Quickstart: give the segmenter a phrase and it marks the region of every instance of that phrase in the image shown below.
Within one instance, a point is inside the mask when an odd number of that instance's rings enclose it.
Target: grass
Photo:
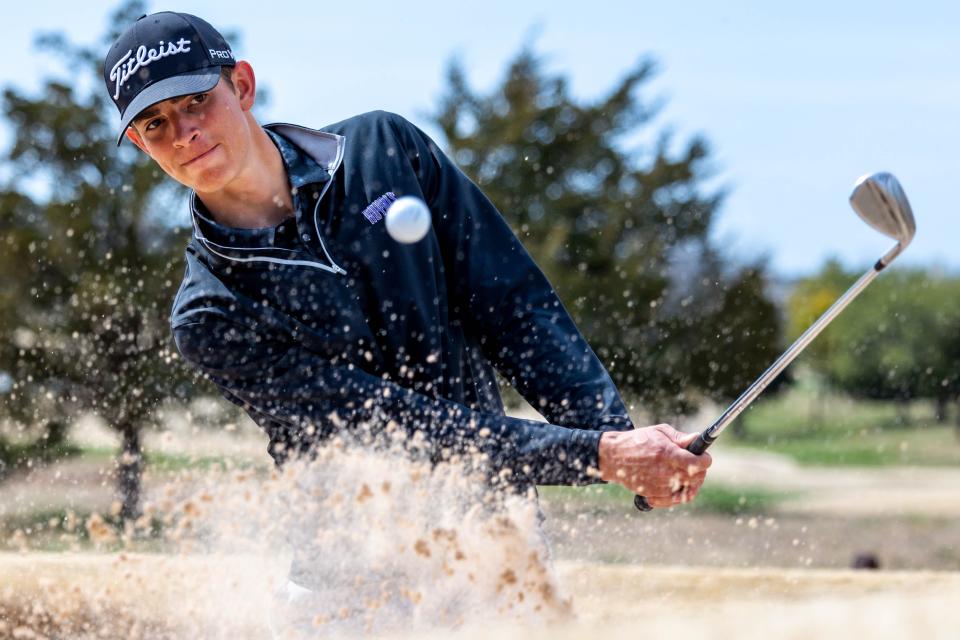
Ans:
[[[37,462],[48,462],[82,454],[81,449],[66,442],[50,445],[43,439],[22,443],[10,442],[0,436],[0,481],[9,472]]]
[[[793,494],[756,488],[733,488],[714,483],[703,486],[693,503],[684,507],[701,512],[734,515],[768,512],[784,501],[793,498]],[[566,487],[560,486],[538,487],[538,491],[545,502],[558,502],[577,503],[585,507],[594,507],[599,510],[608,510],[612,508],[633,510],[633,494],[619,485],[607,484],[582,487]]]
[[[105,529],[109,528],[116,535],[116,541],[94,541],[86,524],[95,513],[86,510],[42,509],[31,513],[17,516],[8,516],[0,520],[0,541],[5,541],[8,549],[19,549],[21,543],[33,551],[59,552],[76,550],[87,551],[96,550],[109,551],[134,550],[145,552],[166,550],[168,546],[163,536],[164,524],[160,518],[151,518],[145,529],[138,529],[134,538],[125,543],[120,538],[123,528],[120,520],[117,516],[107,513],[96,514]]]
[[[146,468],[154,472],[163,473],[173,473],[186,470],[194,470],[201,471],[214,470],[218,471],[241,470],[267,467],[262,461],[254,461],[228,456],[219,455],[211,456],[201,456],[185,454],[148,452],[144,456],[146,464]]]
[[[144,455],[145,469],[155,473],[170,474],[182,471],[201,471],[214,470],[219,471],[242,470],[257,468],[268,468],[270,465],[260,460],[250,460],[234,456],[220,455],[201,456],[189,454],[146,451]],[[92,447],[86,447],[77,451],[85,460],[109,461],[117,459],[120,450],[114,448]]]
[[[762,450],[786,455],[802,464],[829,466],[875,466],[898,465],[925,466],[960,466],[960,440],[955,426],[936,422],[932,403],[918,401],[902,406],[894,402],[860,401],[803,388],[795,388],[781,395],[761,400],[739,418],[740,424],[731,425],[724,440],[726,445]]]

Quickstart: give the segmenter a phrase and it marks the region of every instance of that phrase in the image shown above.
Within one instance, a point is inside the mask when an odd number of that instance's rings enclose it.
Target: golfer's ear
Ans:
[[[231,77],[235,94],[243,110],[247,111],[251,110],[255,102],[256,96],[256,78],[252,67],[248,62],[241,60],[231,69]]]
[[[138,132],[132,127],[128,127],[125,132],[126,137],[136,146],[145,153],[147,153],[145,146]]]

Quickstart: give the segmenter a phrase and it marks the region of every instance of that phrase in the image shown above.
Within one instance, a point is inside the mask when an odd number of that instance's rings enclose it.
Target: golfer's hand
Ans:
[[[651,507],[667,507],[693,500],[704,481],[707,469],[712,463],[712,457],[706,452],[698,456],[686,450],[687,446],[697,438],[697,433],[685,434],[665,424],[631,430],[605,432],[601,437],[599,447],[599,459],[600,475],[603,480],[620,484],[636,494],[644,496]]]

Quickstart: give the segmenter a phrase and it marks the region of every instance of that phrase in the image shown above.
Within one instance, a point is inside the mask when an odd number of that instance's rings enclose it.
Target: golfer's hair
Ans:
[[[229,86],[231,90],[234,89],[234,85],[232,79],[233,66],[221,66],[220,76],[222,81],[228,86]]]

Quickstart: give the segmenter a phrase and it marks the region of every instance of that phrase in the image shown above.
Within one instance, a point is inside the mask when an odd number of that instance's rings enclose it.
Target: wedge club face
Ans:
[[[909,245],[915,235],[916,227],[911,207],[903,189],[895,177],[888,172],[879,172],[861,177],[856,183],[850,198],[851,206],[864,221],[876,230],[897,241],[897,247],[881,259],[883,266],[887,265]]]

